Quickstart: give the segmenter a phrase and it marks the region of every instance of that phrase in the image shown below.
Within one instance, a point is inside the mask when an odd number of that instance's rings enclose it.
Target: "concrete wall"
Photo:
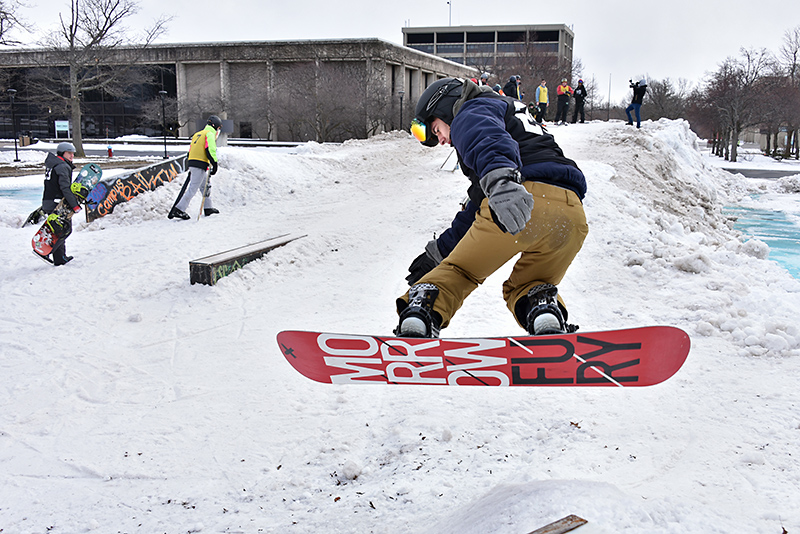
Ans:
[[[475,69],[405,47],[377,39],[343,40],[270,42],[206,43],[155,45],[143,50],[118,48],[109,62],[115,64],[174,64],[177,81],[177,97],[180,103],[181,135],[188,136],[212,113],[234,122],[233,138],[249,131],[254,138],[293,141],[339,141],[344,136],[361,137],[406,126],[417,98],[429,83],[446,76],[476,77]],[[42,50],[0,52],[0,69],[58,64],[56,53]],[[332,122],[337,118],[347,117],[349,124],[335,129]],[[405,90],[401,119],[399,92]]]

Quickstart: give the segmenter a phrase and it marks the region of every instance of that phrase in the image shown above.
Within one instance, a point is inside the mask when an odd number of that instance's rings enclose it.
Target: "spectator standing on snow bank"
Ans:
[[[635,83],[629,80],[630,86],[633,90],[633,95],[631,104],[625,109],[628,120],[628,125],[632,125],[633,123],[630,111],[632,110],[635,112],[637,128],[640,128],[640,110],[647,88],[646,79],[642,78],[641,80]]]
[[[557,114],[555,120],[556,124],[562,125],[566,125],[570,97],[573,91],[571,87],[569,86],[566,78],[563,78],[560,85],[557,88]]]
[[[218,167],[218,161],[216,140],[220,133],[223,121],[216,115],[211,115],[204,129],[194,134],[192,138],[187,164],[190,173],[187,188],[181,190],[174,206],[167,215],[169,219],[178,218],[186,220],[191,217],[185,212],[192,198],[206,182],[206,172],[211,165],[210,175],[216,174]],[[204,215],[209,216],[220,212],[213,207],[210,195],[210,185],[205,188],[206,199],[204,205]]]
[[[521,78],[518,74],[514,76],[511,76],[509,80],[503,88],[503,95],[510,96],[519,100],[522,100],[523,94],[521,87]]]
[[[535,118],[538,123],[542,124],[546,119],[546,112],[549,101],[548,90],[546,86],[546,81],[543,79],[537,88],[535,94],[535,103],[538,107],[539,111]]]
[[[582,79],[579,79],[578,86],[574,91],[575,107],[572,118],[572,123],[576,123],[578,115],[580,113],[580,123],[585,123],[585,111],[584,113],[585,100],[588,95],[588,92],[585,87]]]

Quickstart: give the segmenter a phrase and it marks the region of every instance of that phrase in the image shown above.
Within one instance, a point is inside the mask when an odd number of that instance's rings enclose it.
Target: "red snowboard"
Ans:
[[[288,362],[299,372],[308,378],[322,383],[345,384],[356,383],[434,385],[589,387],[606,386],[622,387],[655,385],[668,379],[678,371],[686,359],[690,348],[689,336],[677,327],[653,326],[641,328],[544,336],[520,336],[489,338],[423,339],[294,331],[279,332],[277,341]]]

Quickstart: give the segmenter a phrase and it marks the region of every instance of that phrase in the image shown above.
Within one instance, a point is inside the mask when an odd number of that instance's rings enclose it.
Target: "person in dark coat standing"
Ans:
[[[503,94],[514,98],[522,101],[523,94],[521,88],[521,78],[518,74],[514,76],[511,76],[509,80],[503,88]]]
[[[640,128],[640,110],[647,88],[646,79],[642,77],[641,81],[635,82],[630,81],[630,86],[633,90],[633,95],[631,104],[625,109],[628,120],[628,125],[632,125],[633,121],[630,112],[632,110],[635,112],[637,128]]]
[[[75,167],[73,163],[75,148],[71,142],[62,142],[57,145],[56,154],[48,153],[45,162],[45,176],[42,203],[42,211],[48,215],[54,212],[62,199],[75,214],[81,210],[80,203],[71,189],[72,179],[72,173]],[[52,252],[53,262],[55,266],[63,265],[72,260],[73,256],[67,256],[65,244],[67,238],[71,232],[71,223],[62,239],[59,239]]]
[[[585,123],[585,114],[584,110],[585,102],[588,92],[585,87],[582,79],[579,78],[578,85],[575,89],[573,94],[575,101],[575,107],[572,118],[572,123],[576,123],[578,115],[580,114],[580,123]]]

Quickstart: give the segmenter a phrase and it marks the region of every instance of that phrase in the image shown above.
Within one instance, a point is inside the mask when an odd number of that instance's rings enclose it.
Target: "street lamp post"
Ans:
[[[7,92],[10,98],[11,107],[12,123],[12,127],[14,139],[15,149],[15,157],[14,162],[20,162],[18,155],[17,131],[16,126],[14,100],[17,91],[15,89],[9,88]]]
[[[165,110],[165,99],[167,92],[163,90],[159,91],[159,96],[161,97],[162,105],[162,125],[164,148],[164,159],[168,159],[166,137],[166,133]]]

